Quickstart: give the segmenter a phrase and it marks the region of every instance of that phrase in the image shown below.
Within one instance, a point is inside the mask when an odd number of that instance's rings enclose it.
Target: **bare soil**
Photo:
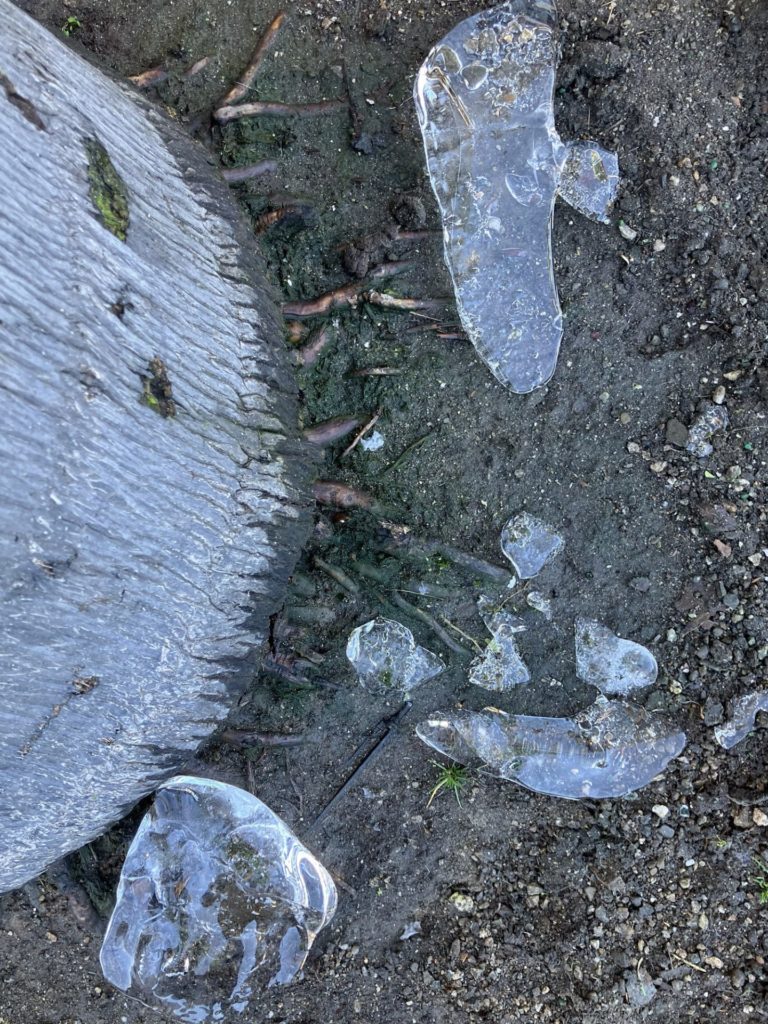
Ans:
[[[321,474],[372,494],[377,511],[318,509],[313,535],[274,631],[274,650],[293,675],[261,674],[231,719],[235,727],[305,737],[300,747],[252,746],[244,751],[215,740],[201,755],[195,770],[250,788],[289,823],[340,881],[340,912],[315,945],[302,981],[264,997],[252,1020],[495,1023],[765,1020],[767,919],[755,860],[768,853],[764,730],[726,753],[713,739],[732,697],[765,685],[768,644],[765,517],[768,282],[765,203],[768,7],[759,3],[564,0],[556,117],[563,138],[592,138],[618,151],[623,183],[612,226],[596,225],[559,204],[554,225],[556,276],[567,323],[559,365],[551,385],[527,397],[513,396],[492,378],[458,330],[438,234],[409,242],[381,238],[395,214],[403,228],[439,229],[411,95],[414,74],[432,43],[482,4],[409,0],[316,0],[294,6],[256,81],[257,98],[300,103],[351,95],[353,115],[247,119],[211,130],[209,112],[238,75],[276,9],[260,0],[233,3],[133,0],[25,0],[21,5],[57,33],[70,15],[81,22],[69,41],[123,77],[167,61],[172,73],[154,95],[229,167],[274,158],[277,172],[237,186],[244,208],[260,228],[271,278],[286,302],[315,297],[386,258],[413,260],[413,267],[386,287],[400,296],[445,299],[434,319],[361,302],[308,324],[329,324],[332,338],[316,365],[299,370],[304,425],[379,409],[384,449],[341,456],[348,438],[326,448]],[[648,788],[625,800],[566,802],[543,797],[476,773],[458,803],[447,792],[428,803],[438,772],[413,725],[437,708],[485,706],[489,696],[465,681],[472,643],[445,626],[466,652],[453,652],[419,619],[392,605],[394,592],[482,642],[474,600],[490,583],[441,556],[410,559],[392,549],[382,519],[498,564],[502,524],[520,509],[538,515],[564,533],[566,552],[534,583],[554,604],[552,623],[528,608],[524,587],[511,602],[529,620],[521,645],[534,683],[494,702],[513,712],[570,715],[591,703],[595,693],[574,677],[573,618],[583,614],[653,648],[662,670],[644,705],[670,713],[690,737],[684,753]],[[139,811],[101,840],[68,859],[72,882],[51,874],[0,900],[0,1018],[6,1024],[137,1024],[159,1018],[103,981],[97,964],[100,932]],[[349,630],[379,612],[403,620],[449,669],[414,693],[414,706],[358,783],[310,835],[312,822],[346,779],[400,699],[361,691],[343,652]],[[678,443],[700,408],[722,385],[731,422],[708,459],[692,456]],[[344,571],[358,589],[352,593],[315,564],[316,556]],[[265,211],[298,204],[300,211],[266,228]],[[395,376],[349,376],[373,365],[397,368]],[[652,1001],[639,1007],[636,979],[650,979]],[[211,62],[190,80],[181,72],[204,55]],[[414,583],[443,587],[440,598],[418,596]],[[630,242],[618,229],[620,219],[638,235]],[[417,920],[419,934],[399,938]]]

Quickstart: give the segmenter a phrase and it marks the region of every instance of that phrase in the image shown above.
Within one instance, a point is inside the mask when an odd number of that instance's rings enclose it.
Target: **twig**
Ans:
[[[484,651],[480,644],[471,636],[466,633],[453,623],[445,616],[441,616],[443,622],[466,640],[471,643],[474,648],[479,654],[483,654]]]
[[[265,747],[290,746],[303,745],[306,741],[306,736],[299,734],[279,734],[265,733],[244,729],[226,729],[220,734],[219,739],[224,742],[239,748],[246,746],[260,745]]]
[[[418,299],[397,296],[375,290],[370,290],[363,293],[363,299],[369,303],[385,308],[406,311],[410,311],[427,309],[436,310],[442,307],[443,303],[438,300]]]
[[[211,59],[210,56],[204,56],[192,64],[184,73],[184,78],[188,80],[196,75],[208,65]]]
[[[298,800],[300,817],[303,816],[304,802],[303,795],[292,775],[290,762],[289,751],[284,750],[286,775],[290,784],[294,794]]]
[[[314,299],[287,303],[283,305],[283,312],[285,316],[306,317],[320,315],[345,305],[354,305],[360,294],[371,286],[372,282],[400,274],[412,265],[412,261],[391,261],[374,268],[365,280],[349,283],[324,294]]]
[[[407,601],[398,592],[394,591],[390,593],[391,602],[408,614],[423,621],[447,647],[456,654],[468,655],[466,648],[459,646],[430,614]]]
[[[344,589],[354,596],[358,595],[360,590],[359,586],[340,568],[329,563],[317,555],[314,558],[314,564],[324,572]]]
[[[405,448],[398,458],[393,462],[382,470],[380,475],[382,476],[397,468],[418,448],[427,440],[432,436],[434,432],[430,432],[418,438]]]
[[[169,77],[169,73],[167,69],[164,65],[160,65],[133,76],[129,76],[128,80],[132,82],[138,89],[146,89],[165,81]]]
[[[355,378],[373,376],[389,376],[398,375],[403,372],[402,368],[385,366],[360,368],[345,375],[350,378]]]
[[[388,727],[385,733],[375,744],[314,820],[305,832],[305,835],[309,835],[318,829],[355,784],[363,772],[372,765],[381,754],[388,742],[396,735],[395,726],[410,710],[412,706],[412,701],[406,701],[387,721]]]
[[[214,111],[214,119],[221,124],[227,123],[244,117],[259,116],[274,116],[278,117],[293,116],[303,116],[310,117],[328,114],[346,108],[347,104],[345,100],[337,99],[301,104],[296,104],[273,101],[255,101],[250,103],[231,106],[223,106]]]
[[[359,417],[338,416],[303,429],[303,436],[309,443],[320,446],[328,445],[340,439],[348,434],[361,424]]]
[[[269,48],[275,40],[286,15],[281,10],[274,18],[260,39],[249,63],[236,83],[222,99],[219,105],[220,107],[238,102],[251,87],[257,72]]]
[[[378,421],[382,411],[380,407],[369,420],[364,425],[355,436],[351,442],[338,458],[343,459],[353,450],[366,434]]]
[[[331,335],[326,325],[312,334],[308,342],[302,347],[294,351],[293,358],[296,365],[308,368],[314,365],[318,360],[324,349],[330,340]]]
[[[706,969],[692,962],[676,952],[673,951],[671,955],[686,965],[695,970],[701,973],[707,973]]]
[[[240,167],[224,169],[221,172],[223,177],[229,184],[233,184],[242,182],[264,174],[272,173],[277,170],[278,165],[275,160],[264,160],[252,164]]]

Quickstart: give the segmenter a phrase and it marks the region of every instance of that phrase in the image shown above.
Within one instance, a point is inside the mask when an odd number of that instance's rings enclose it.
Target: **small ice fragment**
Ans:
[[[423,741],[441,753],[463,764],[481,762],[500,777],[520,784],[534,791],[568,799],[621,797],[648,784],[685,746],[686,736],[663,716],[648,713],[641,707],[600,697],[592,706],[572,719],[506,715],[499,712],[460,712],[434,716],[417,727],[417,733]]]
[[[553,616],[551,600],[547,598],[541,593],[537,591],[531,591],[526,595],[526,600],[529,606],[543,615],[550,622]]]
[[[337,899],[334,883],[326,870],[277,815],[255,797],[229,784],[179,775],[161,786],[129,849],[118,886],[116,903],[99,956],[104,975],[114,986],[191,1024],[223,1020],[228,1009],[243,1013],[253,996],[272,986],[289,983],[301,969],[316,935],[334,916]]]
[[[768,711],[768,691],[757,691],[740,696],[734,700],[731,707],[731,716],[728,722],[715,727],[714,731],[717,742],[726,749],[730,749],[744,739],[753,730],[757,713],[761,711]]]
[[[420,921],[414,921],[407,924],[399,937],[400,941],[405,941],[413,937],[421,934],[422,928]]]
[[[419,684],[440,674],[445,668],[444,662],[435,654],[416,644],[412,632],[399,622],[379,617],[353,630],[347,643],[346,656],[354,667],[362,684],[372,689],[401,691],[406,695]]]
[[[580,679],[607,694],[625,694],[634,689],[650,686],[656,681],[658,670],[656,659],[647,648],[635,642],[619,637],[603,624],[582,618],[578,618],[575,625],[576,635],[575,644],[577,673]]]
[[[510,519],[505,526],[501,535],[501,548],[503,553],[513,564],[519,576],[523,579],[529,579],[535,577],[547,563],[561,551],[564,545],[563,538],[544,522],[524,512]]]
[[[710,442],[710,438],[718,431],[727,427],[729,422],[727,408],[723,405],[717,405],[713,403],[708,403],[689,429],[686,450],[700,458],[710,455],[713,451],[713,446]]]
[[[588,218],[607,224],[611,222],[609,215],[616,197],[619,179],[618,159],[616,154],[604,149],[594,142],[572,142],[567,145],[567,156],[558,188],[559,196]]]
[[[360,443],[361,448],[368,452],[375,452],[381,450],[384,445],[384,436],[378,431],[373,431],[369,436],[362,439]]]
[[[505,691],[515,686],[528,683],[531,677],[529,672],[519,653],[514,635],[519,631],[510,615],[501,611],[494,619],[493,636],[488,643],[484,652],[470,664],[468,677],[470,683],[494,691]]]
[[[414,96],[425,148],[429,177],[440,207],[444,231],[445,258],[453,280],[459,314],[469,338],[496,378],[516,393],[527,393],[547,383],[555,369],[562,333],[562,315],[555,284],[550,235],[556,192],[589,216],[604,220],[615,192],[618,171],[616,158],[593,143],[562,144],[554,124],[553,93],[558,52],[556,5],[550,0],[510,0],[458,23],[429,53],[416,78]]]

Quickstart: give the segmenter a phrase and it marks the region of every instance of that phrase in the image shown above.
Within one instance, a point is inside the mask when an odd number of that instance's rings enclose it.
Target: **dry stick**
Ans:
[[[326,325],[312,334],[306,344],[293,352],[293,360],[297,366],[310,367],[314,365],[320,357],[324,349],[332,337]]]
[[[349,378],[353,378],[373,376],[389,376],[398,375],[403,372],[402,368],[382,366],[377,367],[364,367],[351,372],[346,375]]]
[[[358,595],[360,591],[359,586],[340,568],[327,562],[317,555],[313,557],[315,566],[324,572],[344,589],[354,596]]]
[[[360,425],[360,417],[351,417],[339,416],[313,425],[304,429],[302,433],[305,440],[315,445],[324,446],[340,439]]]
[[[145,89],[164,81],[169,77],[169,73],[164,65],[160,65],[133,76],[129,76],[129,80],[139,89]]]
[[[387,730],[358,765],[346,781],[338,790],[307,829],[304,835],[309,835],[317,830],[336,806],[356,783],[362,773],[378,758],[389,741],[397,734],[394,727],[410,710],[412,706],[412,701],[406,701],[386,722],[388,726]]]
[[[305,736],[300,734],[281,734],[263,733],[246,729],[229,729],[222,731],[219,739],[233,746],[240,747],[258,744],[267,747],[303,745],[306,741]]]
[[[184,78],[189,79],[195,76],[207,66],[211,60],[210,56],[204,56],[190,66],[184,73]]]
[[[238,183],[258,176],[276,171],[278,166],[277,161],[273,160],[264,160],[248,165],[235,168],[223,169],[221,173],[224,179],[230,184]]]
[[[435,311],[443,307],[444,303],[439,300],[417,299],[397,296],[375,290],[370,290],[363,293],[363,297],[368,303],[386,308],[406,311],[423,310],[430,310]]]
[[[290,302],[283,305],[284,316],[307,317],[324,314],[335,308],[354,303],[362,292],[369,288],[372,282],[400,274],[412,266],[412,261],[392,261],[377,266],[363,281],[351,282],[311,300]]]
[[[240,118],[254,116],[273,116],[277,117],[292,116],[304,116],[308,117],[328,114],[346,108],[347,104],[345,100],[335,99],[311,103],[297,104],[272,101],[255,101],[250,103],[233,106],[223,106],[214,111],[214,119],[221,124],[227,123]]]
[[[258,43],[251,60],[236,83],[222,99],[219,106],[223,106],[236,103],[244,96],[251,86],[261,63],[269,48],[273,43],[280,29],[286,14],[282,11],[277,13],[273,20],[267,28]]]
[[[394,590],[389,596],[391,602],[408,614],[424,622],[447,647],[455,653],[465,655],[470,653],[462,646],[457,644],[432,616],[422,609],[408,602]]]
[[[352,441],[344,451],[340,454],[340,459],[345,458],[353,450],[366,434],[378,421],[383,410],[379,407],[370,419],[360,430],[355,436]]]

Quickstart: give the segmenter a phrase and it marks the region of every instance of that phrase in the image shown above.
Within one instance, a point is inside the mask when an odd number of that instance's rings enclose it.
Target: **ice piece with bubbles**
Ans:
[[[546,620],[551,621],[553,617],[552,601],[539,591],[530,591],[526,596],[526,601],[529,606],[544,616]]]
[[[426,152],[429,175],[442,215],[446,263],[452,275],[460,318],[475,347],[496,378],[518,393],[527,393],[546,383],[554,373],[562,332],[562,316],[554,278],[550,234],[556,192],[586,215],[605,221],[616,192],[618,169],[615,157],[593,143],[563,144],[554,126],[553,91],[558,53],[556,7],[550,0],[510,0],[458,23],[429,53],[416,78],[414,97]]]
[[[521,631],[513,617],[502,611],[491,618],[491,626],[492,638],[488,643],[483,653],[470,664],[468,676],[470,683],[492,691],[505,691],[519,685],[526,684],[530,681],[530,674],[519,652],[515,638],[516,634]]]
[[[588,217],[606,224],[610,223],[609,214],[617,192],[619,177],[618,160],[616,154],[606,150],[594,142],[571,142],[567,148],[567,156],[558,188],[559,196],[579,212]]]
[[[525,512],[517,515],[509,520],[503,529],[501,536],[501,548],[503,553],[513,564],[518,575],[523,579],[533,578],[561,551],[564,545],[563,538],[544,522]]]
[[[347,657],[354,667],[362,684],[371,689],[385,691],[399,691],[406,695],[421,683],[438,675],[445,669],[445,664],[439,657],[416,643],[412,633],[408,628],[396,621],[378,617],[353,630],[348,640],[346,651]]]
[[[685,734],[663,716],[652,714],[635,705],[600,697],[591,707],[571,719],[508,715],[497,711],[472,712],[467,711],[436,715],[417,726],[417,733],[423,741],[446,756],[466,765],[481,763],[501,778],[516,782],[536,792],[569,799],[621,797],[645,786],[681,752],[686,742]]]
[[[648,649],[638,643],[619,637],[604,624],[578,617],[575,628],[575,648],[577,673],[580,679],[607,694],[627,694],[632,690],[649,686],[656,681],[658,670],[656,659]]]
[[[729,416],[725,406],[712,403],[708,403],[689,429],[686,450],[700,458],[706,457],[712,453],[714,449],[710,438],[718,431],[727,427],[729,423]]]
[[[129,849],[120,877],[116,905],[107,929],[100,955],[103,974],[114,986],[191,1024],[222,1021],[230,1010],[241,1014],[264,989],[290,982],[301,969],[318,931],[331,920],[336,908],[336,890],[330,875],[280,818],[262,802],[241,789],[220,782],[178,775],[160,788]]]
[[[755,691],[736,698],[731,705],[731,717],[726,723],[716,726],[714,730],[717,742],[726,749],[730,749],[744,739],[753,730],[758,712],[768,712],[768,691]]]

